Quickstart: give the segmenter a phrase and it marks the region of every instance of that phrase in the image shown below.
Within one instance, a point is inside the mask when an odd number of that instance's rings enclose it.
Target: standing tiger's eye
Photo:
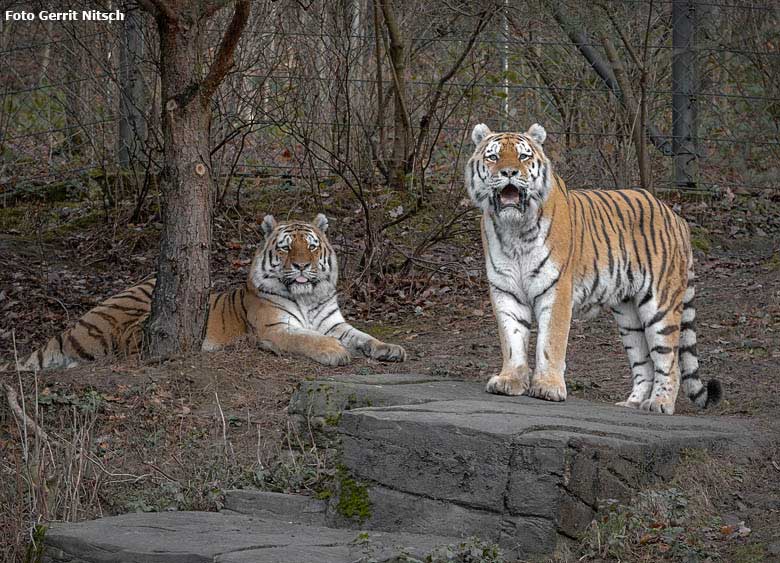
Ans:
[[[498,160],[498,156],[494,154],[492,154],[488,156],[487,155],[486,160],[493,162],[497,161]]]

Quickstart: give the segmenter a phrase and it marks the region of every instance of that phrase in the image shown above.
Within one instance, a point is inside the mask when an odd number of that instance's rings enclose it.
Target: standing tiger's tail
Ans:
[[[696,312],[693,303],[695,291],[694,286],[695,275],[691,258],[689,263],[688,276],[688,283],[683,300],[683,310],[681,319],[679,347],[678,351],[682,384],[685,394],[700,408],[705,408],[716,405],[722,398],[722,390],[720,382],[714,379],[709,380],[705,385],[699,377],[698,372],[699,365],[697,351],[697,339],[695,325]]]

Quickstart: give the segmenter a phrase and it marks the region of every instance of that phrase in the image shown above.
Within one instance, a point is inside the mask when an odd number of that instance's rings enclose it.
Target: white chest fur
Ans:
[[[550,249],[545,242],[550,224],[548,219],[542,218],[533,225],[513,225],[505,227],[486,218],[484,226],[486,245],[486,264],[488,281],[498,289],[511,293],[521,302],[532,306],[536,297],[542,294],[560,274],[559,265],[552,259]]]

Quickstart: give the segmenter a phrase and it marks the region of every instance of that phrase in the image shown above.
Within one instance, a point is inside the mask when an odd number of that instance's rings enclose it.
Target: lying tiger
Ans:
[[[466,186],[472,202],[483,211],[481,227],[491,299],[496,317],[503,356],[502,370],[487,382],[488,393],[530,396],[560,402],[568,396],[564,379],[566,350],[572,315],[595,316],[603,306],[613,310],[633,374],[633,389],[628,398],[617,405],[672,415],[681,382],[686,395],[701,409],[719,402],[722,388],[716,379],[704,385],[699,378],[696,346],[693,259],[687,222],[645,190],[568,191],[542,150],[547,131],[536,123],[525,133],[493,133],[485,124],[478,124],[471,135],[476,148],[466,167]],[[534,373],[528,367],[528,348],[533,317],[539,324]]]
[[[206,352],[216,350],[249,335],[267,349],[304,356],[322,364],[334,366],[348,364],[351,355],[362,355],[382,361],[400,362],[407,358],[402,346],[382,342],[345,322],[337,302],[336,288],[338,272],[336,255],[325,234],[328,224],[326,217],[319,213],[312,224],[303,222],[277,222],[270,214],[263,219],[262,228],[266,237],[264,247],[255,254],[246,285],[211,295],[206,335],[202,347]],[[114,354],[129,355],[140,351],[142,326],[149,314],[155,279],[150,279],[104,301],[81,317],[73,327],[50,339],[46,345],[18,362],[18,370],[32,370],[68,367]],[[7,370],[14,368],[12,362],[0,368]]]

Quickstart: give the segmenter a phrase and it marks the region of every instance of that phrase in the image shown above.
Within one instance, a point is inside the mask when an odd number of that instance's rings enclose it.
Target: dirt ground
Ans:
[[[2,543],[24,545],[27,525],[36,515],[74,519],[133,510],[218,509],[222,491],[239,485],[317,494],[331,471],[329,453],[313,447],[288,422],[285,411],[290,395],[301,380],[341,373],[419,373],[484,381],[500,367],[500,350],[484,277],[476,216],[465,216],[459,238],[435,247],[423,256],[427,264],[459,263],[434,275],[423,267],[402,275],[389,274],[366,292],[344,279],[343,311],[355,325],[385,340],[405,345],[410,359],[400,366],[356,358],[350,366],[330,369],[301,359],[274,356],[242,344],[225,351],[171,360],[161,365],[143,363],[136,359],[31,375],[0,374],[1,381],[24,391],[26,409],[48,434],[47,442],[20,428],[6,406],[0,407]],[[703,464],[687,482],[700,483],[709,504],[694,525],[708,548],[689,560],[653,545],[640,548],[636,560],[686,560],[763,561],[780,560],[780,409],[775,393],[780,383],[780,203],[770,199],[759,210],[750,210],[752,199],[736,197],[732,203],[681,202],[682,210],[692,223],[697,251],[697,315],[701,374],[721,380],[725,399],[714,409],[700,414],[681,393],[677,407],[680,414],[748,419],[770,439],[747,457]],[[35,226],[35,220],[0,219],[0,359],[12,357],[15,342],[20,354],[31,350],[97,302],[147,275],[154,265],[154,224],[126,226],[118,236],[101,223],[65,229],[81,211],[63,211],[67,218],[46,219],[58,226],[26,231],[19,223]],[[592,322],[575,321],[570,335],[567,382],[570,395],[608,404],[625,399],[630,390],[629,367],[611,315],[604,314]],[[241,282],[258,239],[256,222],[217,221],[214,275],[217,288]],[[349,255],[360,245],[359,233],[349,213],[337,209],[330,236],[342,254]],[[750,533],[735,533],[739,521]]]

